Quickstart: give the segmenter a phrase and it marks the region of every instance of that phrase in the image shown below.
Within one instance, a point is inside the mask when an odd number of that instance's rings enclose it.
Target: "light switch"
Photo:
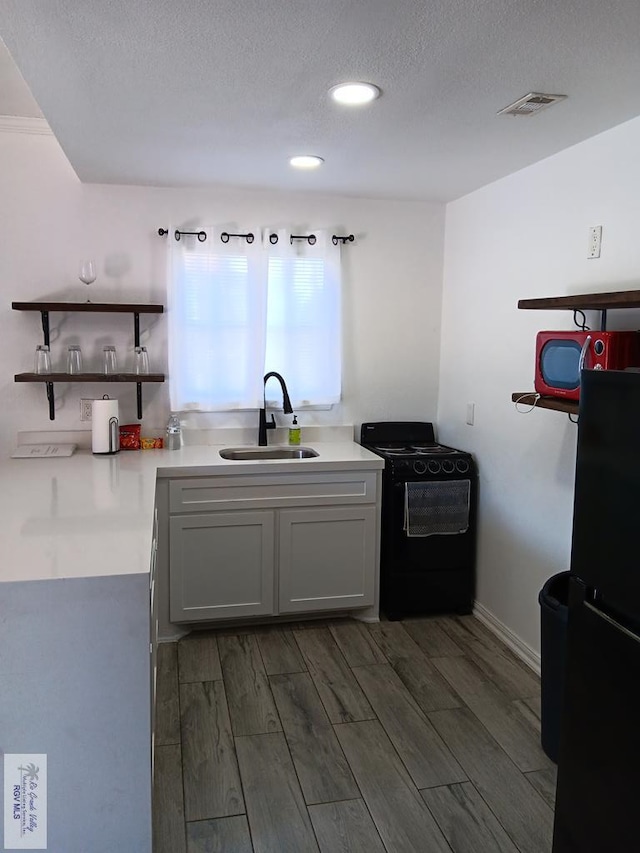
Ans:
[[[472,402],[468,402],[467,405],[466,423],[469,425],[474,425],[475,404]]]

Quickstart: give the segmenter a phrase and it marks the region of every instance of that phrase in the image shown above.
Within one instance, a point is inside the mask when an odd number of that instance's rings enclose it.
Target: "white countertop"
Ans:
[[[156,478],[163,477],[269,473],[304,471],[377,470],[384,466],[384,460],[353,442],[307,442],[319,455],[311,459],[239,461],[223,460],[219,450],[232,445],[191,445],[176,451],[122,451],[114,456],[96,457],[86,450],[78,450],[72,457],[51,459],[5,459],[0,464],[0,539],[2,546],[0,565],[0,582],[128,574],[148,572],[151,549]]]

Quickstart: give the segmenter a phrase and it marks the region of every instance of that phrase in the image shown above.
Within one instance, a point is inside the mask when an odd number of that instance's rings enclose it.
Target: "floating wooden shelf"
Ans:
[[[140,314],[162,314],[165,308],[160,304],[118,303],[65,302],[42,301],[23,302],[13,301],[12,310],[35,311],[40,312],[45,346],[50,346],[50,333],[49,312],[109,313],[126,313],[133,314],[134,322],[134,347],[140,346]],[[65,382],[136,383],[137,418],[142,419],[142,384],[150,382],[160,383],[165,381],[165,374],[137,374],[119,373],[115,374],[93,373],[72,374],[60,373],[39,374],[31,373],[22,373],[14,376],[14,382],[36,382],[45,383],[48,402],[50,420],[55,420],[54,382]]]
[[[527,299],[519,300],[518,305],[519,309],[549,310],[558,309],[576,310],[580,309],[605,311],[609,309],[621,308],[640,308],[640,290],[573,295],[568,296]]]
[[[13,301],[12,310],[31,311],[108,313],[163,313],[164,309],[163,305],[155,304],[120,303],[64,302],[51,302],[43,301],[21,302]]]
[[[165,374],[141,374],[119,373],[115,374],[93,373],[72,374],[64,373],[50,373],[46,374],[22,373],[14,376],[14,382],[42,382],[51,383],[68,382],[72,383],[76,382],[139,383],[153,382],[160,383],[165,381]]]
[[[518,300],[518,309],[541,310],[565,309],[574,311],[579,310],[596,310],[601,312],[601,330],[606,329],[606,314],[609,309],[621,309],[640,308],[640,290],[620,291],[570,295],[566,296],[526,299]],[[512,394],[512,401],[571,414],[578,414],[578,402],[552,397],[540,397],[537,401],[534,393],[523,392]]]
[[[566,400],[561,398],[549,397],[544,396],[537,399],[535,392],[517,392],[512,394],[512,402],[532,406],[559,411],[564,413],[578,415],[579,405],[578,401]]]

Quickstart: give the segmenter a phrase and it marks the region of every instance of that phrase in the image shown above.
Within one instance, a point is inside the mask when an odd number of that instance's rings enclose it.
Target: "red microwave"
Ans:
[[[580,392],[580,373],[581,369],[616,370],[640,366],[640,333],[633,331],[576,331],[542,331],[537,334],[536,345],[535,389],[540,395],[561,397],[572,400],[579,400]]]

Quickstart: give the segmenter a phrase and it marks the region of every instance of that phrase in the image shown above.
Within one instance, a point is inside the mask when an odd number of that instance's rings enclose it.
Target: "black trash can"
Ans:
[[[561,717],[565,675],[567,635],[569,583],[570,572],[566,571],[549,578],[538,595],[541,611],[541,741],[543,750],[551,760],[557,763],[559,750]]]

